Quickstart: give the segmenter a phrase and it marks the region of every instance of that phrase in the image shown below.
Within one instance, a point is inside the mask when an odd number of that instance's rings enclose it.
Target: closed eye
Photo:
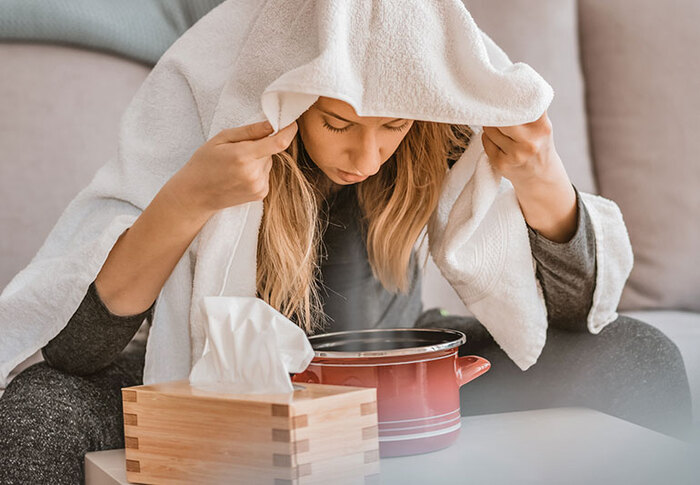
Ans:
[[[385,126],[389,129],[395,131],[403,131],[409,123],[408,120],[401,125],[397,127],[395,127]]]
[[[323,125],[328,129],[331,131],[339,133],[347,131],[350,125],[344,128],[337,128],[332,126],[326,122],[324,121]]]
[[[324,120],[323,124],[325,128],[329,129],[329,130],[337,133],[341,133],[346,131],[353,125],[349,125],[343,128],[338,128],[334,127],[329,124]],[[409,123],[408,121],[397,127],[387,126],[385,125],[386,128],[395,131],[403,131]]]

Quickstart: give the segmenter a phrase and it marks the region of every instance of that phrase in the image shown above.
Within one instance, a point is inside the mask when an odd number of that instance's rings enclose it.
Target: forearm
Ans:
[[[562,243],[550,241],[532,228],[528,228],[528,232],[532,254],[537,263],[536,275],[541,285],[547,309],[548,323],[553,327],[574,331],[588,331],[587,317],[591,309],[596,282],[596,251],[595,236],[590,216],[579,192],[577,199],[578,214],[576,232],[570,240]]]
[[[576,231],[577,223],[577,205],[576,194],[571,182],[562,165],[558,165],[553,168],[551,173],[533,180],[520,182],[512,181],[521,210],[528,225],[539,232],[543,236],[555,242],[566,242],[570,240]]]
[[[194,209],[186,203],[187,198],[178,185],[176,176],[166,183],[130,228],[122,234],[115,244],[95,280],[96,287],[106,307],[115,315],[131,315],[143,312],[152,305],[175,266],[193,239],[213,213]]]

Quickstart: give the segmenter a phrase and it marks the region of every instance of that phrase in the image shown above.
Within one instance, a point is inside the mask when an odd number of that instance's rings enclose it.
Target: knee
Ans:
[[[598,336],[615,344],[620,348],[620,354],[615,360],[627,371],[623,374],[628,377],[621,386],[628,389],[640,401],[648,401],[648,426],[679,437],[684,436],[692,420],[692,411],[690,387],[682,355],[677,345],[659,329],[645,322],[632,317],[621,315],[616,320],[604,328]]]
[[[58,408],[67,407],[72,417],[80,416],[95,420],[100,420],[111,425],[115,419],[120,420],[122,415],[121,402],[121,388],[141,384],[140,375],[142,368],[139,363],[139,355],[122,353],[115,363],[96,373],[86,376],[71,374],[52,367],[44,361],[29,367],[16,376],[7,387],[3,399],[30,403],[34,406],[54,406]]]
[[[0,401],[0,428],[4,431],[3,436],[16,444],[37,442],[54,437],[60,437],[62,428],[74,422],[76,416],[82,413],[84,405],[72,390],[77,385],[72,381],[76,378],[53,368],[42,362],[30,366],[15,377],[9,384]]]
[[[12,380],[0,400],[0,483],[75,483],[82,478],[82,456],[94,438],[90,419],[85,416],[85,405],[74,391],[76,377],[65,374],[42,362],[26,368]]]
[[[659,329],[641,320],[625,315],[619,315],[617,319],[609,324],[599,333],[598,337],[614,342],[620,353],[629,359],[636,361],[638,365],[648,365],[660,366],[655,371],[660,372],[664,368],[680,368],[684,369],[683,358],[676,344]]]
[[[683,358],[676,344],[659,329],[645,322],[632,317],[621,315],[594,337],[601,349],[602,358],[617,368],[620,374],[628,377],[628,385],[636,384],[640,392],[662,394],[673,397],[677,405],[684,408],[684,413],[690,409],[690,388]]]
[[[16,451],[23,450],[29,454],[40,449],[49,454],[58,453],[60,449],[83,448],[92,444],[99,439],[99,427],[107,423],[107,416],[116,423],[121,417],[121,409],[111,404],[110,400],[94,392],[91,383],[79,377],[59,371],[42,362],[29,367],[16,376],[9,384],[0,401],[0,446],[3,450],[10,447]]]
[[[617,362],[627,362],[643,366],[663,362],[674,367],[682,364],[682,357],[678,348],[661,330],[643,321],[624,315],[619,315],[617,319],[605,326],[598,334],[570,332],[557,328],[549,327],[545,349],[567,353],[577,350],[586,355],[597,360],[610,358]]]
[[[639,392],[656,392],[662,389],[674,390],[675,395],[682,398],[689,397],[689,386],[682,356],[677,346],[659,329],[643,321],[628,316],[620,315],[617,319],[606,326],[599,334],[583,333],[574,333],[550,328],[539,366],[558,368],[565,374],[596,372],[595,376],[589,377],[602,385],[607,382],[611,386],[634,387]]]
[[[40,362],[27,368],[17,375],[9,384],[3,396],[3,400],[29,402],[36,406],[47,405],[53,405],[61,403],[71,407],[76,407],[76,411],[80,411],[81,401],[73,390],[79,386],[80,377],[62,371],[52,367],[45,362]]]

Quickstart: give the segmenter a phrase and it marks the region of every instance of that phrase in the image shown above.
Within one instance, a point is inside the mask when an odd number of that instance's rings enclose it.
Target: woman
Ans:
[[[622,316],[596,336],[587,332],[586,321],[595,283],[595,246],[587,213],[553,146],[551,125],[546,115],[527,125],[484,129],[481,140],[473,139],[470,127],[414,120],[358,116],[350,104],[322,96],[298,120],[272,136],[264,122],[223,131],[203,145],[165,185],[132,226],[122,234],[68,325],[42,349],[46,361],[25,369],[10,384],[0,402],[0,483],[52,482],[69,484],[81,480],[83,455],[88,451],[124,447],[120,388],[142,383],[144,339],[132,339],[145,318],[149,318],[164,282],[203,224],[219,209],[254,200],[263,200],[265,209],[258,242],[257,294],[311,334],[355,328],[409,326],[458,328],[469,335],[459,354],[481,354],[492,362],[492,370],[464,388],[462,415],[570,405],[587,406],[672,434],[680,434],[690,420],[689,390],[679,350],[659,331],[639,320]],[[475,318],[448,316],[436,309],[422,312],[420,274],[414,245],[436,205],[441,183],[448,169],[469,143],[482,143],[495,169],[512,181],[529,227],[531,246],[547,303],[549,326],[547,343],[538,362],[527,373],[517,369]]]

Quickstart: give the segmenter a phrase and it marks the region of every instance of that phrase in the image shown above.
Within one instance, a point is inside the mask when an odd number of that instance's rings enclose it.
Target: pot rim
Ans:
[[[397,349],[360,351],[332,351],[318,350],[314,348],[315,357],[320,357],[334,359],[344,359],[358,357],[389,357],[422,354],[450,349],[458,347],[466,342],[466,335],[462,332],[458,330],[443,328],[381,328],[379,329],[370,329],[352,330],[328,333],[309,336],[308,338],[313,347],[314,341],[319,341],[323,339],[335,338],[343,335],[360,334],[364,335],[373,333],[390,332],[428,332],[432,333],[443,334],[445,339],[454,336],[454,339],[431,345],[427,345]]]

